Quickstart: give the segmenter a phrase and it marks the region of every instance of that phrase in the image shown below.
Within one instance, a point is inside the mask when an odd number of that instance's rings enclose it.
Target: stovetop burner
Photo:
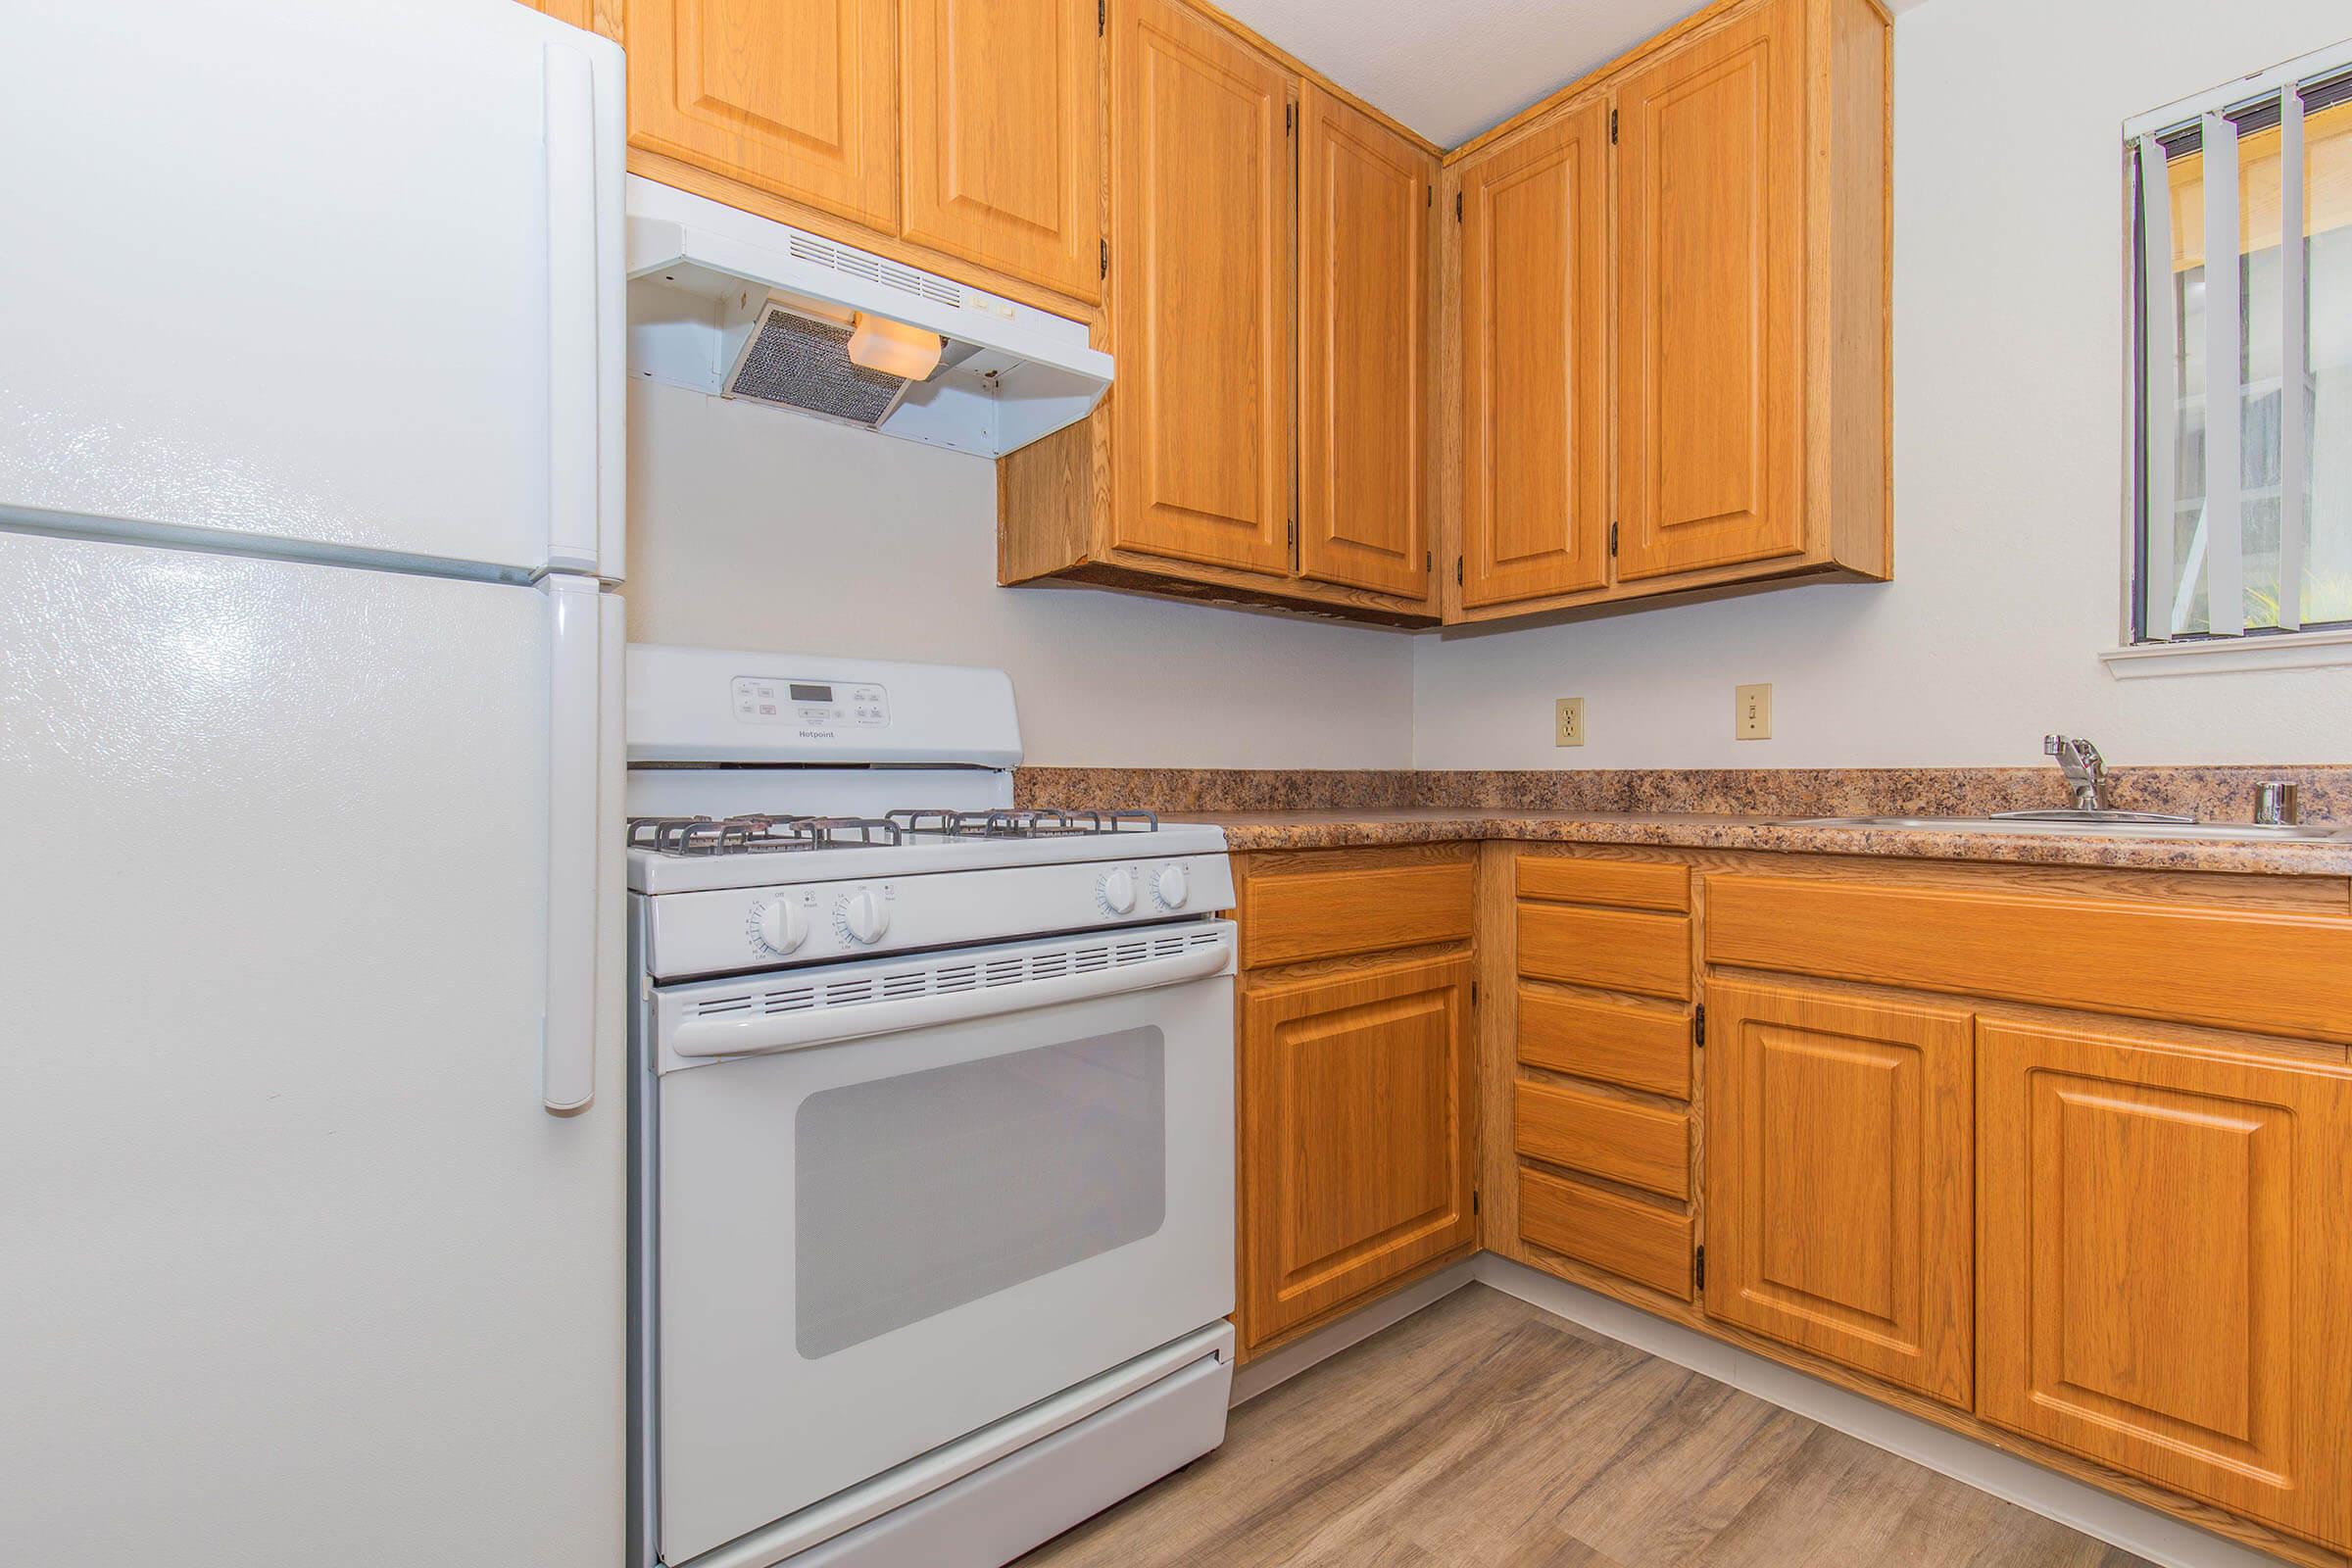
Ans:
[[[902,845],[919,836],[979,840],[1037,839],[1155,832],[1159,824],[1153,812],[1131,809],[999,808],[974,811],[941,808],[894,809],[881,818],[767,815],[640,817],[629,820],[628,846],[666,855],[710,856],[849,849]]]
[[[628,846],[673,855],[722,855],[824,850],[900,844],[904,833],[896,821],[851,817],[781,817],[754,814],[715,819],[707,816],[632,818],[629,823]]]

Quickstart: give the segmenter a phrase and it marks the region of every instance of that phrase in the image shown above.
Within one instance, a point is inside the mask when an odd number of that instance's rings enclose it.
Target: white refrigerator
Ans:
[[[621,54],[507,0],[4,0],[0,8],[0,1543],[44,1567],[490,1564],[597,1568],[619,1561],[622,1510],[624,1152],[619,857],[622,468]]]

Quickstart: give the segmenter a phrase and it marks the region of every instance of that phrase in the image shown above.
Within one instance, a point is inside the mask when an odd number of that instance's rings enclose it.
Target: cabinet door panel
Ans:
[[[1241,1294],[1253,1343],[1328,1309],[1418,1264],[1473,1241],[1470,1052],[1468,1038],[1469,958],[1457,958],[1248,996],[1243,1024],[1244,1275]]]
[[[1607,582],[1607,420],[1608,124],[1606,104],[1597,99],[1501,151],[1465,164],[1461,184],[1462,490],[1462,604],[1472,607],[1601,587]]]
[[[1631,75],[1620,90],[1618,252],[1620,577],[1642,577],[1774,557],[1802,549],[1802,252],[1804,244],[1802,11],[1796,0],[1779,0],[1735,23],[1704,33]]]
[[[1716,984],[1708,986],[1706,1160],[1711,1256],[1706,1301],[1711,1314],[1965,1407],[1972,1375],[1971,1014],[1955,1007],[1864,1003],[1813,988]]]
[[[1102,218],[1102,89],[1095,5],[1088,0],[904,0],[901,88],[906,236],[1087,300],[1100,299]]]
[[[2352,1399],[2352,1338],[2343,1313],[2352,1286],[2352,1241],[2342,1211],[2352,1181],[2352,1081],[2340,1067],[2201,1054],[2114,1034],[1984,1024],[1979,1035],[1979,1415],[2054,1445],[2338,1547],[2352,1544],[2352,1452],[2340,1436]]]
[[[1299,571],[1308,577],[1419,599],[1428,593],[1429,214],[1436,160],[1376,122],[1308,82],[1299,105]]]
[[[629,0],[626,28],[630,144],[894,233],[899,218],[897,155],[898,0]]]
[[[1113,344],[1119,375],[1109,398],[1113,422],[1113,542],[1136,551],[1288,575],[1293,409],[1290,369],[1290,236],[1293,172],[1286,126],[1288,75],[1217,27],[1165,0],[1129,0],[1118,9],[1113,61]]]

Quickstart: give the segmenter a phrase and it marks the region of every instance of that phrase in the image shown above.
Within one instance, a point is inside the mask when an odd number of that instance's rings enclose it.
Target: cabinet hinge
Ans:
[[[1457,190],[1455,208],[1457,222],[1463,220],[1463,193]]]
[[[1288,520],[1287,527],[1287,538],[1289,547],[1295,555],[1298,545],[1298,525],[1295,517]]]
[[[1703,1291],[1705,1283],[1705,1250],[1703,1245],[1695,1250],[1693,1259],[1694,1288]]]
[[[1099,274],[1101,278],[1106,279],[1108,267],[1108,253],[1107,240],[1103,239],[1100,242],[1100,268]]]
[[[1705,1045],[1706,1025],[1705,1007],[1702,1003],[1694,1009],[1693,1020],[1693,1037],[1695,1045],[1701,1046]]]
[[[1098,37],[1103,36],[1106,31],[1106,20],[1107,0],[1098,0]]]
[[[1616,144],[1618,140],[1618,111],[1612,108],[1609,119],[1609,138],[1612,145]]]
[[[1286,133],[1291,132],[1295,127],[1296,105],[1286,104]]]
[[[1608,540],[1608,553],[1611,558],[1615,558],[1618,553],[1618,523],[1613,519],[1609,527]]]
[[[1425,572],[1434,571],[1434,552],[1425,551]]]

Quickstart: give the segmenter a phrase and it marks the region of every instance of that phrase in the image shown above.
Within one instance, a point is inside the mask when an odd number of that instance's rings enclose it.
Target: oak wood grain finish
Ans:
[[[1686,1113],[1610,1098],[1555,1084],[1521,1081],[1516,1088],[1516,1147],[1520,1154],[1615,1180],[1671,1198],[1688,1198],[1690,1191],[1690,1117]]]
[[[1298,115],[1298,572],[1332,582],[1426,600],[1431,591],[1427,417],[1430,382],[1430,221],[1436,161],[1419,148],[1310,81],[1301,88]]]
[[[1706,956],[1712,963],[1817,975],[2195,1023],[2253,1032],[2352,1042],[2352,919],[2256,908],[2160,905],[1775,877],[1714,876],[1707,881]]]
[[[1979,1042],[1979,1414],[2005,1425],[2339,1548],[2352,1543],[2352,1447],[2344,1442],[2345,1391],[2352,1388],[2352,1239],[2341,1218],[2352,1180],[2352,1082],[2341,1068],[2234,1058],[2149,1045],[2127,1033],[1984,1025]]]
[[[1520,898],[1605,906],[1682,913],[1690,909],[1690,877],[1688,865],[1668,861],[1523,855],[1517,860],[1517,887]]]
[[[1240,896],[1242,964],[1251,968],[1433,943],[1467,941],[1473,932],[1476,859],[1465,857],[1419,863],[1370,864],[1290,874],[1270,874],[1253,865],[1246,870]]]
[[[2146,1568],[2137,1558],[1702,1376],[1597,1337],[1487,1288],[1472,1285],[1236,1409],[1223,1447],[1035,1551],[1020,1568],[1765,1568],[1769,1565],[1900,1564],[1913,1568]]]
[[[1679,915],[1523,902],[1518,914],[1518,962],[1521,975],[1676,1000],[1691,995],[1691,921]]]
[[[1292,421],[1291,336],[1293,165],[1288,117],[1292,78],[1225,31],[1171,0],[1123,0],[1112,18],[1112,210],[1119,274],[1110,309],[1120,374],[1108,401],[1113,419],[1112,544],[1127,550],[1282,575],[1291,571]]]
[[[1431,1258],[1474,1241],[1474,1067],[1469,1022],[1470,959],[1458,958],[1248,994],[1244,1000],[1241,1127],[1249,1175],[1243,1202],[1244,1320],[1253,1344],[1362,1294]]]
[[[1735,21],[1660,54],[1617,85],[1618,143],[1618,572],[1638,579],[1797,553],[1805,546],[1803,382],[1805,97],[1804,0],[1768,0]]]
[[[1089,302],[1100,299],[1102,188],[1102,44],[1091,0],[902,0],[900,91],[905,238],[979,261]]]
[[[1603,1081],[1679,1100],[1691,1098],[1692,1024],[1687,1009],[1652,1006],[1522,985],[1516,993],[1516,1056],[1519,1061],[1565,1074]]]
[[[1689,1214],[1647,1204],[1544,1171],[1523,1169],[1519,1174],[1520,1228],[1524,1239],[1688,1301],[1693,1295],[1693,1221]]]
[[[1477,607],[1597,588],[1608,580],[1609,466],[1608,448],[1609,109],[1597,96],[1541,131],[1457,170],[1458,206],[1461,464],[1457,604]]]
[[[896,232],[900,214],[898,152],[899,0],[627,0],[629,145],[887,232]]]
[[[1959,1405],[1969,1402],[1973,1365],[1973,1016],[1963,1006],[1866,1004],[1817,988],[1716,982],[1709,984],[1706,1104],[1710,1313]]]

